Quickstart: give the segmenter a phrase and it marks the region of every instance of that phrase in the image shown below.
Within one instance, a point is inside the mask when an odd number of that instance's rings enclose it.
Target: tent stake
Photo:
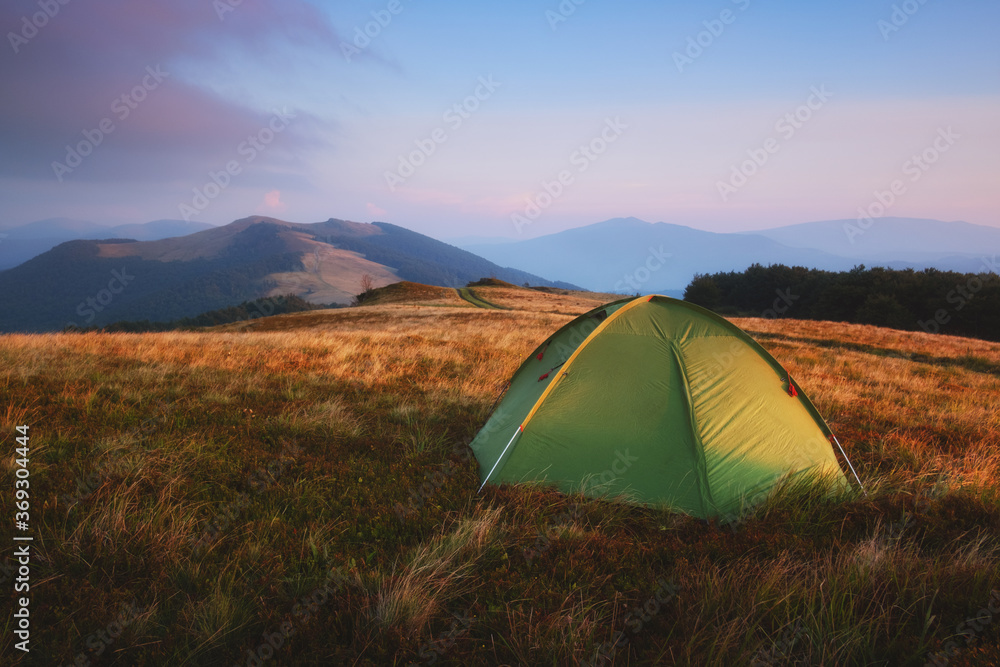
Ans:
[[[858,482],[859,486],[867,498],[868,495],[861,482],[857,474],[839,441],[836,436],[837,435],[831,433],[834,440],[841,452],[844,458],[847,462],[851,471],[855,477]]]
[[[517,435],[521,433],[523,429],[523,425],[519,425],[517,430],[501,454],[485,479],[477,493],[478,494],[486,484],[502,458],[510,447]]]

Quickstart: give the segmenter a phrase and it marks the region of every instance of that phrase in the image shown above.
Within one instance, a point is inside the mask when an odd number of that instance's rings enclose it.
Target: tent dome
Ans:
[[[809,474],[833,477],[838,485],[847,483],[831,445],[832,432],[806,396],[774,358],[738,327],[702,307],[656,294],[612,302],[580,316],[548,337],[518,368],[503,399],[470,445],[480,464],[480,481],[498,483],[541,482],[594,497],[623,497],[637,503],[673,509],[703,518],[738,512],[747,499],[769,491],[782,476]]]

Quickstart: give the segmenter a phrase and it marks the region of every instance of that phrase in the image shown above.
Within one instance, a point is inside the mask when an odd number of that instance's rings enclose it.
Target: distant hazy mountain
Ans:
[[[687,285],[695,274],[744,270],[752,264],[782,264],[837,271],[847,270],[860,263],[899,269],[932,267],[965,272],[982,270],[984,254],[1000,253],[1000,229],[961,223],[880,217],[863,229],[855,220],[814,222],[751,233],[715,233],[667,223],[650,223],[634,218],[618,218],[529,240],[501,244],[487,243],[466,245],[462,247],[497,263],[568,280],[595,291],[676,293]]]
[[[108,226],[89,221],[66,218],[52,218],[4,230],[0,236],[0,270],[16,266],[64,242],[79,239],[102,239],[125,238],[147,241],[186,235],[214,227],[205,223],[180,220],[159,220],[141,224],[130,224],[115,226]]]
[[[638,292],[676,292],[683,289],[695,274],[744,269],[751,263],[794,263],[832,270],[846,270],[854,264],[851,260],[813,249],[794,249],[762,236],[715,233],[667,223],[648,223],[636,218],[619,218],[542,237],[505,244],[470,245],[467,249],[492,261],[534,272],[540,270],[595,291]]]
[[[214,228],[214,226],[206,223],[190,221],[166,219],[161,219],[142,224],[129,224],[112,227],[105,231],[89,233],[85,238],[97,239],[108,238],[129,238],[141,241],[148,241],[183,236]]]
[[[93,231],[108,229],[108,226],[89,221],[66,218],[51,218],[3,230],[9,239],[30,239],[57,238],[67,240],[77,238],[82,238],[86,234]]]
[[[988,252],[1000,252],[1000,228],[977,225],[959,221],[951,222],[923,219],[884,217],[860,222],[856,219],[813,222],[759,231],[752,234],[766,237],[793,248],[820,248],[832,254],[869,261],[883,266],[887,262],[907,262],[920,264],[942,260],[950,263]],[[936,266],[943,269],[951,267]]]
[[[464,237],[442,238],[441,240],[446,243],[462,248],[474,246],[510,243],[518,241],[516,239],[505,237],[469,236]]]
[[[70,240],[12,269],[0,272],[0,332],[57,330],[69,325],[98,326],[119,320],[170,321],[262,297],[293,293],[313,303],[346,303],[361,290],[361,276],[371,275],[375,287],[402,280],[453,287],[484,277],[495,277],[509,282],[572,288],[567,283],[555,283],[519,270],[505,269],[463,250],[397,226],[385,223],[362,224],[332,219],[322,223],[300,224],[255,216],[188,235],[152,241],[100,240]]]

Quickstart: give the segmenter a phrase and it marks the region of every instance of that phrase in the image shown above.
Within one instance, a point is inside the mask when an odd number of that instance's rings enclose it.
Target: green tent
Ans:
[[[482,484],[536,481],[551,484],[565,492],[581,492],[590,497],[624,497],[634,502],[679,510],[702,518],[737,513],[748,500],[768,491],[784,475],[829,474],[837,485],[847,484],[831,445],[836,440],[816,409],[776,360],[738,327],[700,306],[656,295],[619,300],[592,310],[559,329],[521,364],[500,404],[470,445],[480,464]]]

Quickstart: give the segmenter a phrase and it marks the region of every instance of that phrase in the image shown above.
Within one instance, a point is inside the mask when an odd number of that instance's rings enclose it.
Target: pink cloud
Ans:
[[[273,212],[282,212],[287,209],[287,205],[281,201],[281,192],[278,190],[271,190],[265,194],[262,206],[266,211]]]

